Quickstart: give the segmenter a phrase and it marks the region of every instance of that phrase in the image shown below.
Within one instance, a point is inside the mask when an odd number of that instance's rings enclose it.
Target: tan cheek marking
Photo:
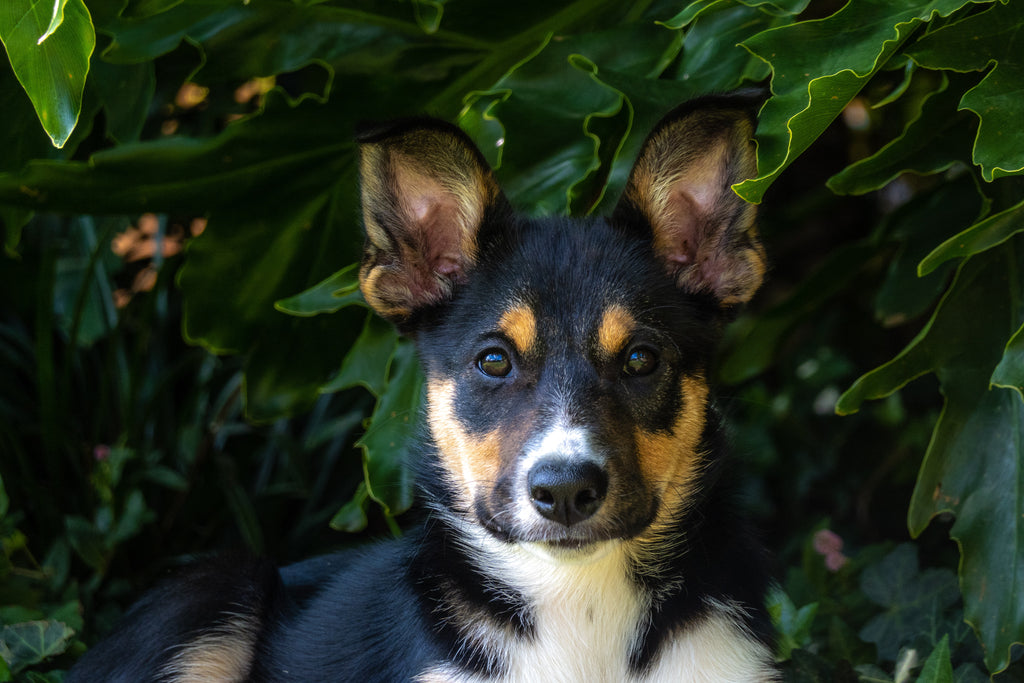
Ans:
[[[671,433],[649,432],[637,429],[635,435],[641,471],[644,479],[659,495],[661,502],[658,518],[679,509],[693,493],[694,482],[699,472],[701,454],[697,452],[705,424],[705,413],[708,394],[708,387],[703,377],[684,377],[680,385],[684,408],[673,426]]]
[[[499,320],[498,326],[511,340],[520,354],[525,354],[532,346],[536,339],[536,319],[532,310],[524,304],[516,304],[505,312]]]
[[[626,309],[616,303],[606,308],[598,329],[598,343],[602,352],[610,357],[615,357],[620,353],[628,342],[635,326],[635,319]]]
[[[499,430],[480,438],[468,434],[454,414],[455,383],[450,380],[429,380],[428,385],[428,423],[446,470],[463,484],[458,489],[469,494],[459,502],[468,510],[481,487],[496,482],[500,467],[501,441]]]

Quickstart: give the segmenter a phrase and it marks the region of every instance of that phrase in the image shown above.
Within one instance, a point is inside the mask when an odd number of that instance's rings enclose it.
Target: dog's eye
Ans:
[[[636,348],[629,352],[623,366],[623,373],[629,376],[641,376],[648,375],[656,369],[658,364],[658,356],[654,351],[642,348]]]
[[[499,349],[488,349],[481,354],[477,360],[477,368],[484,374],[492,377],[501,378],[508,375],[512,368],[511,362],[507,354]]]

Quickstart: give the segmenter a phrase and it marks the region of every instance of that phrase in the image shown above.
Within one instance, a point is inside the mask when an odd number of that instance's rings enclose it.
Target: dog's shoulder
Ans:
[[[271,682],[325,680],[395,681],[410,680],[431,661],[440,656],[436,639],[427,624],[430,606],[425,604],[408,569],[419,540],[414,530],[405,537],[287,567],[282,570],[289,602],[265,634],[256,667],[252,671],[250,680]]]
[[[220,681],[246,680],[268,615],[277,610],[284,599],[283,585],[278,571],[269,561],[237,556],[225,556],[188,567],[149,591],[133,606],[110,635],[87,652],[66,679],[68,683],[136,683],[143,681],[215,680]]]

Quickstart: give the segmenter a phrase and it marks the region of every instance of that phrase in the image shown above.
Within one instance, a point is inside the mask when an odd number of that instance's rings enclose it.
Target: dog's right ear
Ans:
[[[455,285],[463,281],[476,260],[478,231],[488,211],[505,201],[489,166],[468,137],[458,128],[443,121],[421,118],[400,121],[364,130],[359,134],[362,207],[367,238],[360,271],[360,287],[367,302],[382,316],[396,322],[405,321],[413,312],[448,299]]]

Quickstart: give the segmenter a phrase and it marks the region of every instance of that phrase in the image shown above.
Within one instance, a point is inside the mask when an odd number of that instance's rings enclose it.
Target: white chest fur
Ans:
[[[505,664],[505,675],[495,679],[466,674],[443,664],[418,676],[418,683],[481,683],[499,681],[510,683],[668,683],[677,681],[691,683],[766,683],[775,680],[771,667],[771,652],[745,632],[736,607],[710,601],[709,616],[678,631],[665,639],[654,663],[642,676],[631,673],[628,659],[649,610],[647,599],[628,577],[624,553],[618,548],[610,549],[603,557],[583,563],[544,561],[519,548],[505,546],[487,562],[491,575],[522,592],[533,608],[533,635],[529,638],[518,638],[476,625],[472,638],[497,654]]]

